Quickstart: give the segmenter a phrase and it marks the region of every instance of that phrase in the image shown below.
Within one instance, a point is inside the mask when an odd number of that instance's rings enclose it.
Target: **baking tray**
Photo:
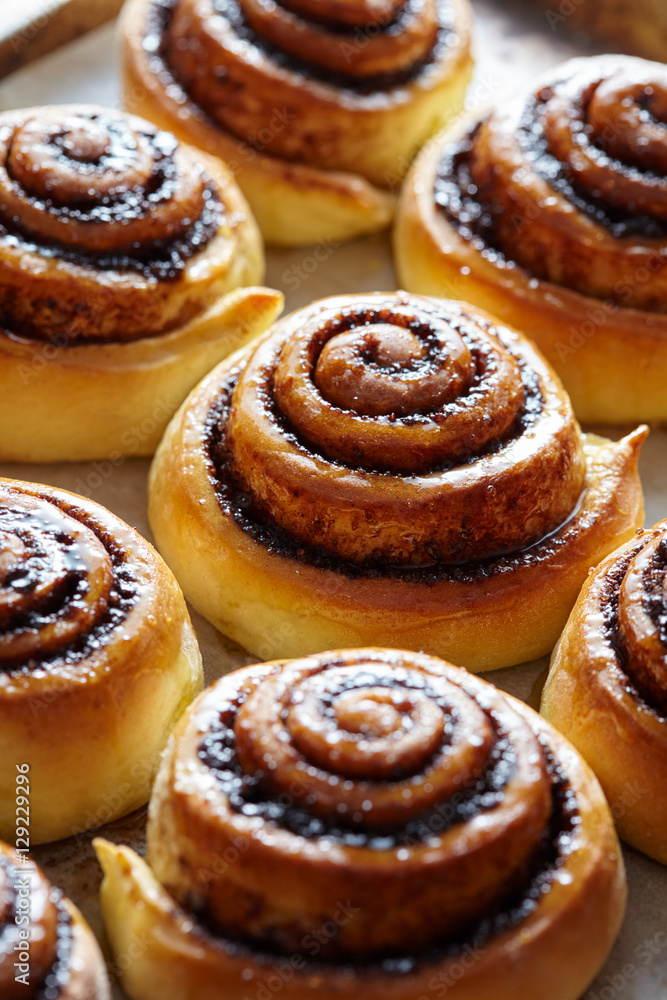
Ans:
[[[629,905],[623,928],[609,961],[586,994],[586,1000],[667,1000],[667,870],[632,849],[624,848],[630,887]],[[546,18],[533,12],[525,18],[516,5],[497,0],[478,0],[476,37],[477,71],[468,96],[468,110],[473,113],[502,98],[543,70],[571,56],[596,52],[584,41],[562,39],[550,30]],[[389,238],[387,234],[341,245],[326,240],[317,248],[268,252],[267,283],[285,291],[288,311],[328,294],[393,289],[397,284],[391,261]],[[0,84],[0,109],[48,102],[93,101],[119,105],[114,29],[111,24],[33,64]],[[72,465],[0,465],[1,475],[41,482],[79,492],[103,504],[151,538],[146,516],[146,482],[149,462],[129,458],[121,463],[105,461]],[[78,904],[104,943],[98,896],[101,874],[91,846],[92,833],[34,850],[34,855],[52,880]],[[653,428],[640,462],[645,491],[648,526],[667,514],[667,432]],[[202,649],[207,682],[254,659],[220,635],[194,612],[193,620]],[[485,675],[498,686],[537,707],[547,665],[547,659]],[[105,827],[104,807],[98,815],[104,837],[144,850],[145,810]],[[615,428],[610,436],[620,436],[625,428]],[[123,1000],[123,993],[116,987],[115,1000]],[[638,788],[628,790],[632,796],[643,792]]]

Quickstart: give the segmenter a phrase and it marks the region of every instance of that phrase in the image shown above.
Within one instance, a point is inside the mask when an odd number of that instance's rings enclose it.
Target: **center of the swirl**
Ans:
[[[371,739],[387,737],[399,732],[404,725],[405,717],[394,703],[390,693],[386,695],[372,698],[363,692],[352,692],[340,698],[335,707],[336,720],[342,730]]]
[[[103,544],[89,528],[54,505],[46,503],[35,497],[10,495],[10,506],[0,508],[3,526],[0,532],[0,663],[10,663],[28,659],[40,653],[54,652],[72,642],[101,618],[107,610],[113,575],[111,560]]]
[[[377,365],[387,368],[394,366],[401,367],[406,366],[418,359],[423,358],[426,352],[425,346],[421,340],[411,332],[403,328],[389,324],[378,324],[368,327],[365,333],[365,340],[369,353]]]
[[[390,323],[375,323],[338,334],[327,341],[318,358],[314,374],[315,384],[325,399],[341,409],[372,417],[395,415],[400,416],[431,412],[457,396],[470,378],[470,354],[464,343],[453,331],[445,344],[433,355],[426,341],[409,329]]]
[[[326,696],[322,702],[321,681],[319,677],[303,684],[298,698],[289,713],[289,729],[295,744],[307,759],[330,772],[366,780],[389,780],[397,774],[409,775],[418,772],[431,757],[444,738],[445,716],[441,708],[423,692],[363,685],[334,697],[330,711],[326,707]]]
[[[108,134],[104,128],[97,123],[91,122],[84,125],[73,123],[69,129],[56,137],[54,141],[69,158],[84,163],[98,163],[110,150]]]
[[[85,207],[105,197],[115,198],[127,191],[144,187],[153,174],[155,160],[150,134],[135,133],[126,120],[110,112],[106,115],[78,113],[65,114],[55,122],[52,115],[36,116],[17,129],[13,138],[7,166],[14,181],[28,194],[60,206]],[[27,227],[31,220],[24,218],[23,222]]]
[[[234,724],[236,754],[245,773],[256,775],[264,788],[296,800],[309,812],[364,826],[400,822],[429,808],[480,777],[494,742],[493,729],[483,710],[463,690],[438,675],[402,669],[361,657],[353,665],[318,665],[313,656],[272,674],[253,690],[239,709]]]

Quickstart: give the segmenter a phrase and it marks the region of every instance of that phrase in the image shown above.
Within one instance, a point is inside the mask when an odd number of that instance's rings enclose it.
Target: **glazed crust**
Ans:
[[[663,791],[667,777],[667,722],[663,711],[651,698],[640,693],[633,675],[639,652],[630,640],[626,664],[622,663],[615,647],[619,633],[605,625],[605,610],[618,595],[619,582],[614,571],[633,553],[640,553],[648,544],[664,535],[667,524],[663,521],[610,555],[587,580],[553,655],[549,677],[543,693],[541,713],[574,744],[594,770],[603,787],[622,838],[658,861],[667,865],[667,811]],[[662,658],[659,652],[655,658],[656,669]],[[661,686],[664,698],[664,677]]]
[[[233,293],[237,286],[256,283],[263,277],[263,254],[260,235],[243,197],[221,163],[183,145],[139,119],[87,105],[32,109],[0,115],[0,185],[8,198],[0,238],[0,298],[4,327],[0,334],[0,461],[118,460],[123,455],[151,455],[167,422],[189,390],[212,366],[272,321],[282,301],[279,294],[260,289]],[[79,158],[100,153],[100,164],[106,163],[105,142],[118,143],[117,167],[106,172]],[[161,182],[149,211],[131,201]],[[70,160],[54,154],[62,131],[73,148]],[[110,195],[110,208],[105,208],[106,190],[116,182],[123,195]],[[43,201],[43,188],[56,193],[56,206]],[[170,245],[177,261],[171,269],[167,261]],[[14,232],[17,217],[22,228]]]
[[[663,303],[656,309],[623,305],[625,281],[611,283],[624,292],[618,300],[601,291],[599,298],[567,287],[567,280],[557,284],[479,248],[479,242],[465,238],[434,201],[436,180],[443,158],[476,124],[470,120],[443,132],[417,159],[406,181],[400,201],[393,238],[395,258],[401,285],[421,294],[457,296],[480,306],[533,338],[560,375],[580,420],[613,423],[666,419],[663,387],[667,366],[667,321]],[[581,276],[595,275],[598,268],[595,259],[597,243],[608,245],[610,238],[604,229],[575,211],[570,214],[581,222],[583,232],[576,253],[563,254],[564,267],[571,261]],[[650,293],[663,272],[661,240],[641,241],[654,245],[641,267],[622,264],[620,275],[636,274],[636,294]],[[645,75],[654,64],[625,57],[619,66]],[[559,221],[555,221],[552,239],[544,238],[554,254],[560,247]],[[614,57],[604,57],[599,74],[615,71],[619,64]],[[632,239],[618,239],[619,254],[632,244]],[[598,68],[598,61],[589,59],[591,77]],[[586,60],[575,60],[570,66],[586,66]],[[528,219],[542,216],[530,208]],[[520,216],[526,206],[513,210]]]
[[[230,59],[252,94],[246,102],[236,92],[220,102],[221,113],[239,112],[236,134],[222,126],[192,100],[160,52],[147,51],[146,40],[154,36],[155,0],[130,0],[122,15],[124,98],[127,107],[227,163],[238,180],[268,243],[292,246],[344,240],[388,226],[395,207],[394,193],[420,145],[462,107],[465,90],[471,76],[470,35],[471,13],[466,0],[455,0],[452,6],[456,40],[441,57],[418,73],[415,80],[390,92],[388,97],[357,97],[332,85],[306,80],[303,75],[280,71],[265,57],[244,62],[243,47],[229,41]],[[304,158],[314,144],[309,131],[320,127],[320,122],[328,123],[320,162],[307,163]],[[257,117],[256,97],[266,91],[271,113]],[[268,123],[269,141],[258,144],[255,137]],[[291,141],[292,149],[273,152],[273,143]],[[366,46],[353,43],[351,49],[363,54]],[[203,94],[210,91],[202,81]],[[210,42],[215,52],[215,36]]]
[[[193,385],[222,358],[267,328],[283,308],[283,295],[268,288],[242,288],[223,296],[200,316],[175,331],[122,344],[98,344],[63,347],[41,344],[0,331],[0,427],[7,429],[0,439],[0,460],[10,462],[101,461],[104,468],[115,467],[126,457],[152,456],[171,417]],[[21,417],[17,418],[16,399],[22,399]]]
[[[252,537],[222,506],[216,493],[210,455],[210,414],[228,373],[246,361],[248,353],[232,357],[205,379],[174,418],[156,455],[150,476],[149,515],[158,546],[195,607],[227,635],[261,657],[296,656],[338,646],[377,643],[423,649],[479,672],[524,661],[548,653],[558,637],[589,569],[640,526],[644,507],[635,465],[646,431],[642,428],[618,443],[591,437],[586,443],[581,499],[572,516],[547,539],[507,563],[501,556],[476,578],[446,575],[420,582],[396,574],[343,572],[309,563],[271,549]],[[365,533],[363,491],[349,503],[358,514],[357,523],[335,544],[359,546],[359,533]],[[293,460],[308,489],[308,468],[302,457]],[[331,504],[337,504],[346,484],[336,477]],[[252,459],[253,470],[262,469],[262,454]],[[297,314],[283,325],[300,322]],[[405,534],[398,519],[397,534]],[[270,341],[270,332],[257,349]]]
[[[30,765],[30,837],[35,844],[75,835],[131,812],[147,801],[159,758],[173,724],[203,683],[201,657],[181,592],[169,570],[154,549],[122,521],[92,501],[50,487],[2,480],[3,614],[11,614],[4,631],[0,675],[0,833],[10,838],[15,828],[14,792],[17,763]],[[88,567],[89,581],[80,622],[71,618],[78,603],[57,608],[41,634],[11,621],[21,595],[4,584],[4,573],[21,559],[22,538],[27,546],[22,555],[47,547],[39,577],[46,589],[61,587],[69,571],[62,571],[73,543]],[[125,609],[107,625],[104,614],[114,587],[126,587],[134,595]],[[78,540],[64,543],[63,555],[51,542],[57,530]],[[76,652],[90,634],[89,647]]]
[[[123,986],[134,1000],[178,1000],[192,994],[203,1000],[238,1000],[247,994],[249,980],[255,992],[268,988],[280,978],[282,991],[289,1000],[363,993],[367,997],[415,1000],[445,985],[457,1000],[488,1000],[519,995],[529,1000],[576,1000],[607,956],[622,920],[625,901],[625,881],[621,855],[607,806],[592,773],[569,745],[527,707],[454,668],[440,664],[441,676],[484,697],[487,688],[494,706],[499,698],[516,718],[551,749],[573,790],[581,823],[577,825],[571,852],[563,858],[557,875],[532,912],[513,929],[499,932],[475,949],[464,940],[448,958],[417,959],[406,972],[390,971],[378,963],[363,961],[353,968],[339,960],[331,964],[294,955],[293,963],[207,931],[167,893],[150,868],[130,850],[97,840],[96,846],[105,874],[101,897],[107,930],[114,951],[120,955],[135,934],[148,945],[127,969]],[[169,856],[181,851],[187,860],[208,859],[199,874],[210,869],[212,824],[222,822],[216,803],[219,792],[209,787],[205,769],[196,758],[187,778],[183,767],[206,728],[207,707],[215,697],[215,688],[205,694],[179,726],[164,765],[153,805],[153,851],[162,868],[160,844]],[[269,886],[282,877],[282,863],[253,874],[252,859],[273,847],[290,867],[302,867],[298,894],[305,908],[318,898],[324,868],[340,869],[340,899],[346,903],[345,866],[358,869],[358,879],[385,878],[389,885],[398,873],[387,866],[381,850],[369,869],[365,849],[330,844],[326,852],[289,849],[291,834],[264,839],[257,823],[239,816],[234,822],[242,849],[219,856],[219,880]],[[350,663],[363,654],[388,655],[388,662],[426,660],[410,654],[377,650],[345,651],[326,655]],[[254,670],[270,675],[280,664],[245,669],[229,679],[241,683]],[[458,826],[432,842],[434,852],[452,836],[466,837]],[[363,907],[366,899],[361,889],[353,902]],[[409,928],[410,906],[401,911]],[[192,811],[198,802],[203,809],[198,818]],[[320,910],[321,926],[331,914]],[[216,892],[215,865],[210,890]]]
[[[0,843],[0,884],[2,888],[2,909],[9,903],[7,892],[15,894],[15,902],[19,901],[29,883],[31,904],[29,927],[15,918],[6,919],[7,914],[0,911],[0,928],[6,941],[12,945],[16,942],[20,945],[26,939],[18,933],[23,928],[31,933],[30,961],[17,970],[13,962],[22,962],[22,957],[13,950],[0,958],[0,982],[3,988],[3,997],[12,1000],[16,997],[42,997],[46,977],[52,975],[58,984],[57,1000],[110,1000],[111,995],[105,963],[98,944],[90,928],[75,905],[51,886],[39,868],[25,857],[20,859],[8,844]],[[15,976],[25,974],[27,969],[27,981],[16,982]],[[17,915],[24,915],[24,910],[17,909]]]

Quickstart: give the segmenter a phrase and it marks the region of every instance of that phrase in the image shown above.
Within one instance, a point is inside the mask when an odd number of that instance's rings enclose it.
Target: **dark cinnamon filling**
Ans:
[[[640,537],[611,567],[606,573],[601,596],[604,636],[617,658],[621,669],[627,680],[625,690],[634,700],[662,716],[662,710],[645,686],[640,684],[633,670],[632,653],[626,644],[619,620],[619,610],[621,586],[634,558],[646,545],[646,537]],[[667,610],[660,592],[664,584],[664,567],[652,565],[643,576],[646,594],[644,606],[651,619],[658,629],[661,640],[667,651]],[[661,548],[666,556],[667,542],[663,542]]]
[[[643,582],[645,594],[645,606],[650,618],[657,630],[663,646],[667,652],[667,606],[665,602],[665,576],[667,565],[667,538],[662,538],[658,550],[650,564],[643,574]]]
[[[20,218],[8,219],[0,215],[0,239],[8,246],[49,259],[60,260],[92,270],[134,273],[163,282],[174,282],[180,279],[190,259],[208,246],[222,223],[224,209],[214,186],[208,185],[204,194],[205,204],[201,215],[183,236],[172,240],[160,240],[142,245],[131,245],[120,251],[99,253],[54,242],[40,241],[21,229]],[[132,193],[127,202],[97,206],[88,213],[80,209],[65,209],[48,202],[40,203],[46,211],[56,211],[74,218],[98,221],[106,215],[117,220],[127,216],[148,214],[151,209],[149,194],[139,189]],[[12,328],[16,333],[28,337],[35,336],[35,331],[12,320]],[[94,338],[86,337],[86,343],[94,342]]]
[[[51,889],[51,898],[57,909],[58,915],[58,930],[55,960],[43,983],[35,994],[35,1000],[57,1000],[71,981],[72,975],[72,955],[74,940],[74,930],[71,917],[64,904],[62,893],[56,888]]]
[[[0,672],[16,676],[22,676],[40,668],[54,668],[63,663],[70,665],[78,663],[107,641],[110,635],[121,626],[139,598],[139,587],[133,576],[125,553],[111,535],[72,504],[53,502],[56,506],[86,525],[100,540],[106,549],[113,565],[113,582],[104,614],[93,628],[79,635],[73,643],[50,652],[45,651],[21,664],[0,661]],[[51,597],[47,605],[20,613],[9,623],[8,632],[39,631],[57,621],[70,605],[81,599],[86,589],[85,573],[73,562],[70,567],[63,587]],[[29,565],[9,584],[28,596],[38,583],[31,571]],[[0,531],[3,524],[3,516],[11,512],[6,508],[0,507]],[[65,555],[72,539],[60,538]]]
[[[436,44],[426,58],[412,66],[409,70],[397,73],[377,75],[363,80],[329,71],[277,48],[250,27],[237,0],[216,0],[215,7],[217,13],[229,23],[239,38],[251,44],[266,58],[282,69],[314,79],[337,89],[363,95],[385,92],[408,84],[417,78],[427,67],[440,59],[444,51],[455,43],[456,37],[453,32],[454,12],[450,0],[438,0],[439,19],[441,27]],[[151,53],[160,53],[152,59],[151,70],[166,79],[173,79],[166,51],[166,38],[174,8],[179,0],[155,0],[147,19],[147,33],[143,46]],[[411,0],[408,1],[391,22],[377,26],[378,33],[395,34],[401,31],[402,20],[410,13]],[[349,38],[352,45],[359,38],[363,39],[363,29],[338,27],[336,33]]]
[[[469,464],[483,457],[497,454],[531,428],[539,418],[544,402],[537,375],[521,358],[517,357],[525,392],[523,405],[507,433],[478,450],[432,466],[427,471],[433,473],[446,471],[457,466]],[[482,385],[488,364],[488,359],[481,345],[461,327],[457,329],[474,359],[476,374],[470,387],[451,405],[442,407],[434,413],[413,413],[403,416],[393,414],[374,416],[365,419],[392,425],[415,426],[432,422],[443,425],[455,407],[474,409],[483,391]],[[393,475],[398,471],[388,466],[366,466],[354,455],[349,463],[333,459],[305,438],[281,410],[272,390],[275,372],[274,368],[263,371],[261,394],[266,410],[281,432],[281,436],[305,455],[315,455],[337,467],[345,467],[353,471],[364,470],[382,475]],[[355,319],[343,313],[342,319],[323,325],[320,343],[312,344],[315,355],[328,340],[340,333],[355,328]],[[426,376],[433,363],[433,355],[428,349],[425,358],[406,367],[402,366],[402,371],[423,371]],[[428,325],[415,321],[406,327],[416,333],[428,346],[431,335]],[[227,442],[221,439],[219,447],[220,461],[233,466],[233,455]],[[367,323],[384,322],[384,310],[367,313]],[[371,359],[370,367],[379,367]]]
[[[213,773],[234,810],[249,816],[260,816],[267,822],[309,839],[328,839],[349,846],[381,851],[421,844],[455,826],[494,808],[502,799],[503,791],[513,772],[516,760],[510,738],[502,732],[491,711],[486,712],[496,734],[495,743],[485,771],[470,787],[463,787],[457,798],[437,806],[390,833],[356,829],[339,822],[329,822],[306,811],[270,798],[263,792],[261,774],[250,778],[241,771],[235,750],[234,720],[245,698],[241,695],[223,707],[215,724],[200,744],[198,756]],[[379,963],[354,964],[355,974],[376,973],[379,968],[386,974],[405,975],[455,955],[464,947],[481,947],[497,935],[516,927],[531,914],[552,883],[556,873],[571,850],[573,838],[581,821],[574,791],[548,746],[540,740],[551,785],[552,811],[537,854],[533,859],[523,885],[472,927],[415,955],[390,954]],[[231,950],[248,948],[247,942],[223,940],[224,947]],[[200,933],[207,934],[206,914],[198,914]],[[275,961],[276,953],[266,947],[266,962]],[[309,962],[307,966],[327,968],[327,962]],[[372,683],[387,683],[380,674]],[[253,960],[265,958],[253,950]],[[428,692],[428,683],[425,679],[424,690]]]
[[[440,162],[435,179],[434,200],[438,208],[462,237],[491,262],[501,267],[520,266],[512,258],[511,250],[502,245],[497,233],[496,220],[504,209],[497,203],[480,201],[477,187],[471,175],[471,159],[480,123],[461,139],[447,148]],[[568,174],[566,168],[549,150],[540,117],[540,106],[550,95],[546,90],[541,97],[536,97],[526,106],[519,132],[519,139],[528,163],[553,189],[615,238],[665,239],[667,226],[663,221],[632,206],[626,210],[609,204],[578,187]],[[637,171],[637,166],[628,167],[617,160],[609,160],[613,169],[619,171]],[[546,273],[534,268],[529,272],[537,278],[547,279]],[[579,113],[585,115],[583,105]]]
[[[580,211],[588,216],[597,224],[603,227],[615,238],[639,236],[646,239],[663,239],[667,234],[667,224],[652,215],[643,213],[637,205],[629,205],[627,209],[611,205],[602,198],[596,198],[577,184],[567,170],[566,166],[550,153],[542,125],[540,109],[551,93],[547,90],[535,98],[526,106],[519,133],[520,142],[527,158],[538,174]],[[592,95],[588,93],[573,108],[573,126],[587,140],[587,106]],[[618,173],[643,173],[637,164],[627,164],[608,156],[610,169]],[[604,152],[603,144],[599,141],[595,146]],[[651,173],[648,169],[643,172],[650,177]]]
[[[71,961],[74,939],[74,930],[71,917],[65,905],[62,893],[55,887],[50,888],[50,901],[56,910],[57,927],[55,956],[51,967],[42,978],[39,984],[29,984],[34,987],[30,996],[35,1000],[57,1000],[70,981],[72,972]],[[11,930],[16,927],[17,912],[15,903],[5,917],[10,917],[0,924],[0,959],[12,963],[18,961],[14,947],[15,936]],[[14,872],[18,878],[24,876],[29,869],[20,862],[14,865],[5,854],[0,854],[0,867],[3,871],[6,882],[11,886]]]
[[[258,816],[296,835],[312,839],[331,837],[350,847],[363,847],[372,850],[388,850],[427,842],[429,838],[496,806],[502,799],[502,793],[515,768],[516,758],[510,742],[491,711],[486,712],[496,736],[494,747],[484,773],[472,786],[462,789],[456,801],[439,806],[407,822],[402,828],[388,832],[382,829],[372,830],[355,824],[352,818],[325,819],[295,805],[278,801],[266,790],[262,772],[251,776],[244,773],[236,754],[234,728],[237,713],[246,698],[243,694],[222,709],[216,726],[205,738],[199,748],[199,758],[213,771],[233,810],[246,816]],[[364,680],[369,686],[392,688],[397,685],[407,689],[421,691],[448,714],[448,702],[431,688],[427,679],[414,672],[396,667],[391,678],[381,672],[374,676],[370,671],[364,671]],[[443,741],[436,753],[450,740],[452,731],[451,723],[445,730]],[[330,661],[330,667],[345,666],[346,660]],[[396,775],[395,780],[401,780],[409,775]],[[322,708],[326,715],[327,705],[326,699]]]
[[[240,374],[239,370],[230,372],[208,414],[206,425],[207,452],[210,481],[223,512],[254,540],[268,551],[316,568],[340,573],[350,579],[392,579],[432,586],[444,580],[462,583],[473,583],[505,573],[515,572],[519,567],[537,564],[549,559],[560,549],[569,545],[574,534],[587,527],[580,519],[573,525],[578,509],[573,510],[570,520],[545,538],[526,548],[497,557],[459,564],[433,562],[422,566],[395,566],[380,562],[350,563],[320,548],[303,542],[267,518],[235,474],[233,459],[226,431],[232,395]],[[522,365],[526,389],[526,405],[516,429],[517,435],[530,427],[540,410],[542,399],[534,373]],[[312,446],[302,443],[293,429],[287,425],[282,415],[272,410],[274,418],[279,424],[281,431],[293,445],[312,455]],[[511,441],[512,437],[493,444],[484,454],[497,453]],[[462,533],[475,531],[475,524],[461,524]],[[480,456],[471,454],[466,461],[472,463]],[[333,467],[345,465],[327,459]],[[466,464],[465,459],[456,464]]]

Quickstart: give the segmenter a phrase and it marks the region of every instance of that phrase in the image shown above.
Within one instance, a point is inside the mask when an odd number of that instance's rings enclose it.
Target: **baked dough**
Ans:
[[[404,186],[393,239],[399,280],[410,291],[465,299],[487,310],[531,337],[559,373],[580,420],[613,423],[667,419],[667,202],[665,198],[667,147],[663,110],[667,99],[667,68],[663,65],[620,55],[573,60],[545,74],[531,89],[499,107],[480,122],[457,123],[429,146],[416,162]]]
[[[608,807],[593,775],[572,748],[531,709],[463,670],[422,655],[374,648],[330,652],[298,661],[256,665],[228,675],[202,695],[178,725],[156,783],[149,814],[148,864],[127,848],[97,840],[96,847],[105,872],[101,902],[113,952],[121,956],[132,939],[146,943],[136,960],[124,966],[123,985],[133,1000],[235,1000],[272,991],[278,981],[285,1000],[361,995],[373,1000],[416,1000],[447,983],[454,1000],[576,1000],[605,961],[624,916],[625,882],[622,859]]]
[[[489,670],[549,653],[560,633],[589,569],[641,525],[643,507],[635,463],[647,430],[641,428],[618,443],[582,435],[559,381],[528,340],[467,305],[394,293],[334,297],[295,312],[254,344],[217,367],[192,394],[172,422],[153,462],[149,492],[149,515],[157,544],[194,606],[218,628],[261,658],[302,655],[337,646],[374,643],[427,650],[474,670]]]
[[[288,246],[325,242],[329,244],[387,227],[394,213],[395,195],[415,153],[446,121],[460,112],[472,70],[470,47],[471,12],[467,0],[415,0],[382,2],[317,0],[295,4],[294,0],[130,0],[121,16],[125,106],[221,159],[231,167],[269,243]]]
[[[540,711],[573,742],[595,771],[605,791],[622,839],[667,865],[667,808],[664,793],[667,782],[667,662],[664,626],[667,521],[661,521],[609,556],[586,582],[554,653]]]
[[[28,109],[0,114],[0,316],[0,461],[36,462],[106,460],[152,454],[171,415],[200,378],[231,351],[271,323],[280,308],[283,297],[266,289],[233,290],[262,280],[264,266],[261,239],[248,207],[226,168],[141,119],[103,108],[78,105]]]
[[[0,994],[4,1000],[39,1000],[54,997],[63,1000],[111,1000],[111,993],[104,960],[94,935],[77,908],[57,889],[51,885],[37,865],[23,851],[19,854],[7,844],[0,842],[0,937],[2,941],[0,952]],[[30,798],[29,775],[16,771],[18,782],[14,798]]]
[[[0,485],[0,835],[13,840],[17,765],[27,765],[30,781],[30,840],[33,845],[82,833],[131,812],[147,802],[160,756],[174,722],[203,685],[201,656],[180,589],[162,559],[140,535],[98,504],[59,489],[2,479]]]

